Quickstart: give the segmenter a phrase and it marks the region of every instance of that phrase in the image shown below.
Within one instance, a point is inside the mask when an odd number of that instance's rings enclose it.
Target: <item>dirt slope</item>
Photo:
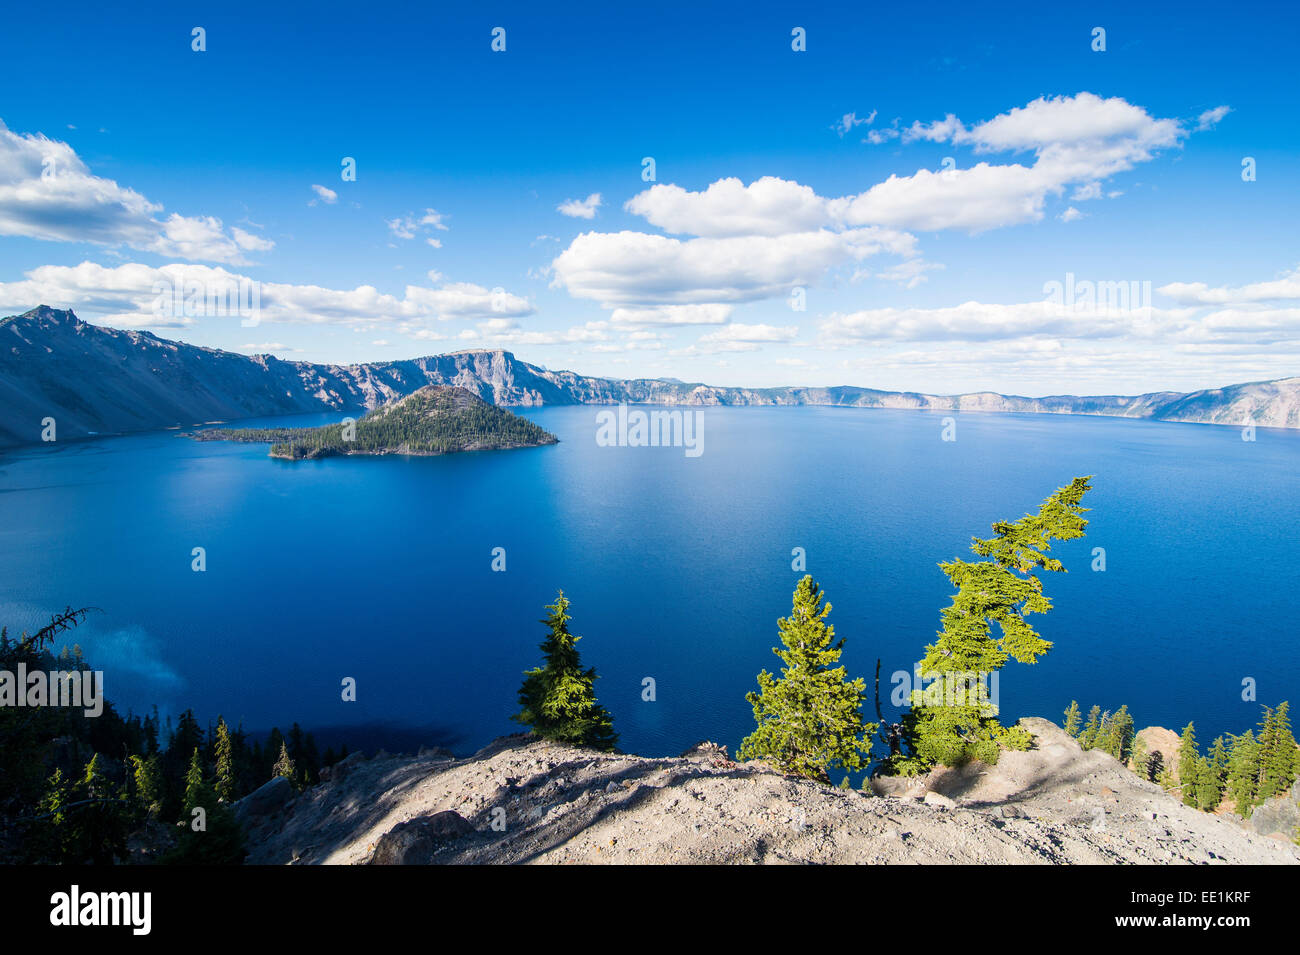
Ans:
[[[600,754],[517,736],[501,738],[469,759],[351,756],[323,783],[276,808],[243,806],[250,829],[250,864],[450,863],[1147,863],[1296,863],[1300,851],[1283,840],[1256,835],[1218,817],[1192,810],[1098,751],[1087,752],[1047,720],[1024,720],[1038,743],[1030,753],[1006,753],[995,768],[979,764],[911,784],[882,786],[889,795],[844,791],[782,776],[757,763],[732,764],[720,749],[704,744],[678,759]]]

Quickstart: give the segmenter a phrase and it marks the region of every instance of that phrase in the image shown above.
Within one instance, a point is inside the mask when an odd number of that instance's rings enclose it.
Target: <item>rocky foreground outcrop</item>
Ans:
[[[519,736],[503,737],[468,759],[455,759],[443,750],[407,757],[353,755],[331,769],[326,780],[291,800],[259,797],[257,810],[239,807],[249,834],[250,864],[601,863],[986,863],[1000,864],[1137,863],[1279,864],[1300,862],[1300,851],[1282,835],[1264,836],[1223,818],[1193,810],[1099,751],[1087,751],[1046,719],[1022,720],[1036,740],[1030,752],[1004,754],[997,765],[938,771],[925,779],[876,781],[875,793],[841,790],[784,776],[759,763],[736,764],[718,747],[704,743],[676,759],[598,753]]]

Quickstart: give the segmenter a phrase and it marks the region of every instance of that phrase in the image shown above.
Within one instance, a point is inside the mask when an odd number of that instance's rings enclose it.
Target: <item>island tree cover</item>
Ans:
[[[828,769],[835,765],[847,770],[860,770],[870,758],[870,741],[878,727],[864,723],[860,710],[866,696],[864,679],[847,680],[845,667],[837,666],[845,640],[836,641],[833,626],[825,622],[832,608],[811,576],[804,576],[794,591],[792,613],[776,621],[783,647],[771,650],[784,662],[780,678],[764,670],[757,677],[759,689],[746,695],[758,728],[740,744],[739,759],[761,759],[790,774],[828,782]]]
[[[617,742],[610,713],[597,702],[594,691],[595,668],[583,668],[576,645],[581,638],[570,631],[568,609],[570,603],[561,590],[555,604],[546,607],[550,614],[542,621],[548,628],[548,635],[540,646],[544,657],[543,665],[526,672],[518,697],[522,710],[511,718],[531,727],[535,735],[558,742],[591,747],[600,750],[612,750]]]
[[[214,429],[197,433],[199,440],[230,440],[253,443],[270,442],[272,456],[293,459],[315,458],[332,455],[400,453],[405,454],[439,454],[470,450],[526,447],[555,443],[557,439],[535,423],[495,406],[459,387],[430,385],[372,411],[352,424],[335,424],[314,428]]]
[[[1065,572],[1062,562],[1047,555],[1054,540],[1066,541],[1083,536],[1087,523],[1081,501],[1090,486],[1090,477],[1079,477],[1047,498],[1038,512],[1015,521],[993,523],[994,537],[973,539],[972,551],[987,560],[971,562],[959,558],[939,565],[958,590],[942,615],[943,627],[920,663],[921,675],[939,678],[926,689],[913,688],[911,710],[903,717],[903,738],[908,752],[892,761],[895,771],[905,774],[922,773],[937,764],[954,766],[972,758],[995,763],[1001,746],[1023,749],[1029,744],[1028,734],[1018,727],[1006,728],[997,721],[998,710],[988,699],[984,677],[1002,668],[1010,658],[1031,665],[1049,650],[1052,644],[1041,637],[1026,617],[1051,610],[1051,601],[1044,595],[1037,571]]]

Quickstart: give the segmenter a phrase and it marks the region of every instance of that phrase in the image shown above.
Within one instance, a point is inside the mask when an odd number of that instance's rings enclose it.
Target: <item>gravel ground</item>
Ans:
[[[1046,719],[1021,721],[1037,737],[1034,750],[1003,755],[996,766],[977,764],[914,781],[878,781],[877,792],[846,791],[783,776],[759,763],[732,763],[721,748],[703,743],[679,759],[596,753],[519,736],[503,737],[468,759],[451,759],[445,755],[350,757],[321,784],[275,808],[246,806],[251,864],[480,863],[715,863],[1272,864],[1300,862],[1300,849],[1282,839],[1257,835],[1226,818],[1192,810],[1099,751],[1086,751]]]

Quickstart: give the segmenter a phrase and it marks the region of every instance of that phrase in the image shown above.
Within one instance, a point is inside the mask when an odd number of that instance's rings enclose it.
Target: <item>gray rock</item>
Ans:
[[[1268,836],[1280,834],[1288,838],[1293,837],[1300,826],[1300,780],[1296,781],[1290,792],[1270,799],[1254,809],[1249,818],[1246,825],[1258,834]]]
[[[423,759],[454,760],[455,756],[451,751],[443,747],[421,747],[417,754],[417,758]]]
[[[930,791],[925,793],[923,803],[945,809],[952,809],[957,806],[954,800],[937,792]]]
[[[376,845],[370,864],[375,865],[423,865],[431,862],[433,854],[441,844],[458,838],[472,831],[472,825],[456,812],[448,810],[430,816],[418,817],[399,824],[380,838]]]
[[[368,760],[365,754],[358,751],[350,754],[342,760],[322,770],[320,776],[323,781],[340,780],[344,778],[360,764]]]
[[[234,807],[237,819],[242,820],[271,815],[278,811],[295,798],[296,792],[291,782],[285,777],[277,776],[237,802]]]
[[[702,741],[689,748],[681,754],[680,758],[693,759],[715,759],[728,760],[727,747],[708,741]]]
[[[872,792],[878,796],[894,796],[918,799],[922,798],[925,792],[925,781],[923,777],[909,776],[879,776],[871,776],[867,781]]]

